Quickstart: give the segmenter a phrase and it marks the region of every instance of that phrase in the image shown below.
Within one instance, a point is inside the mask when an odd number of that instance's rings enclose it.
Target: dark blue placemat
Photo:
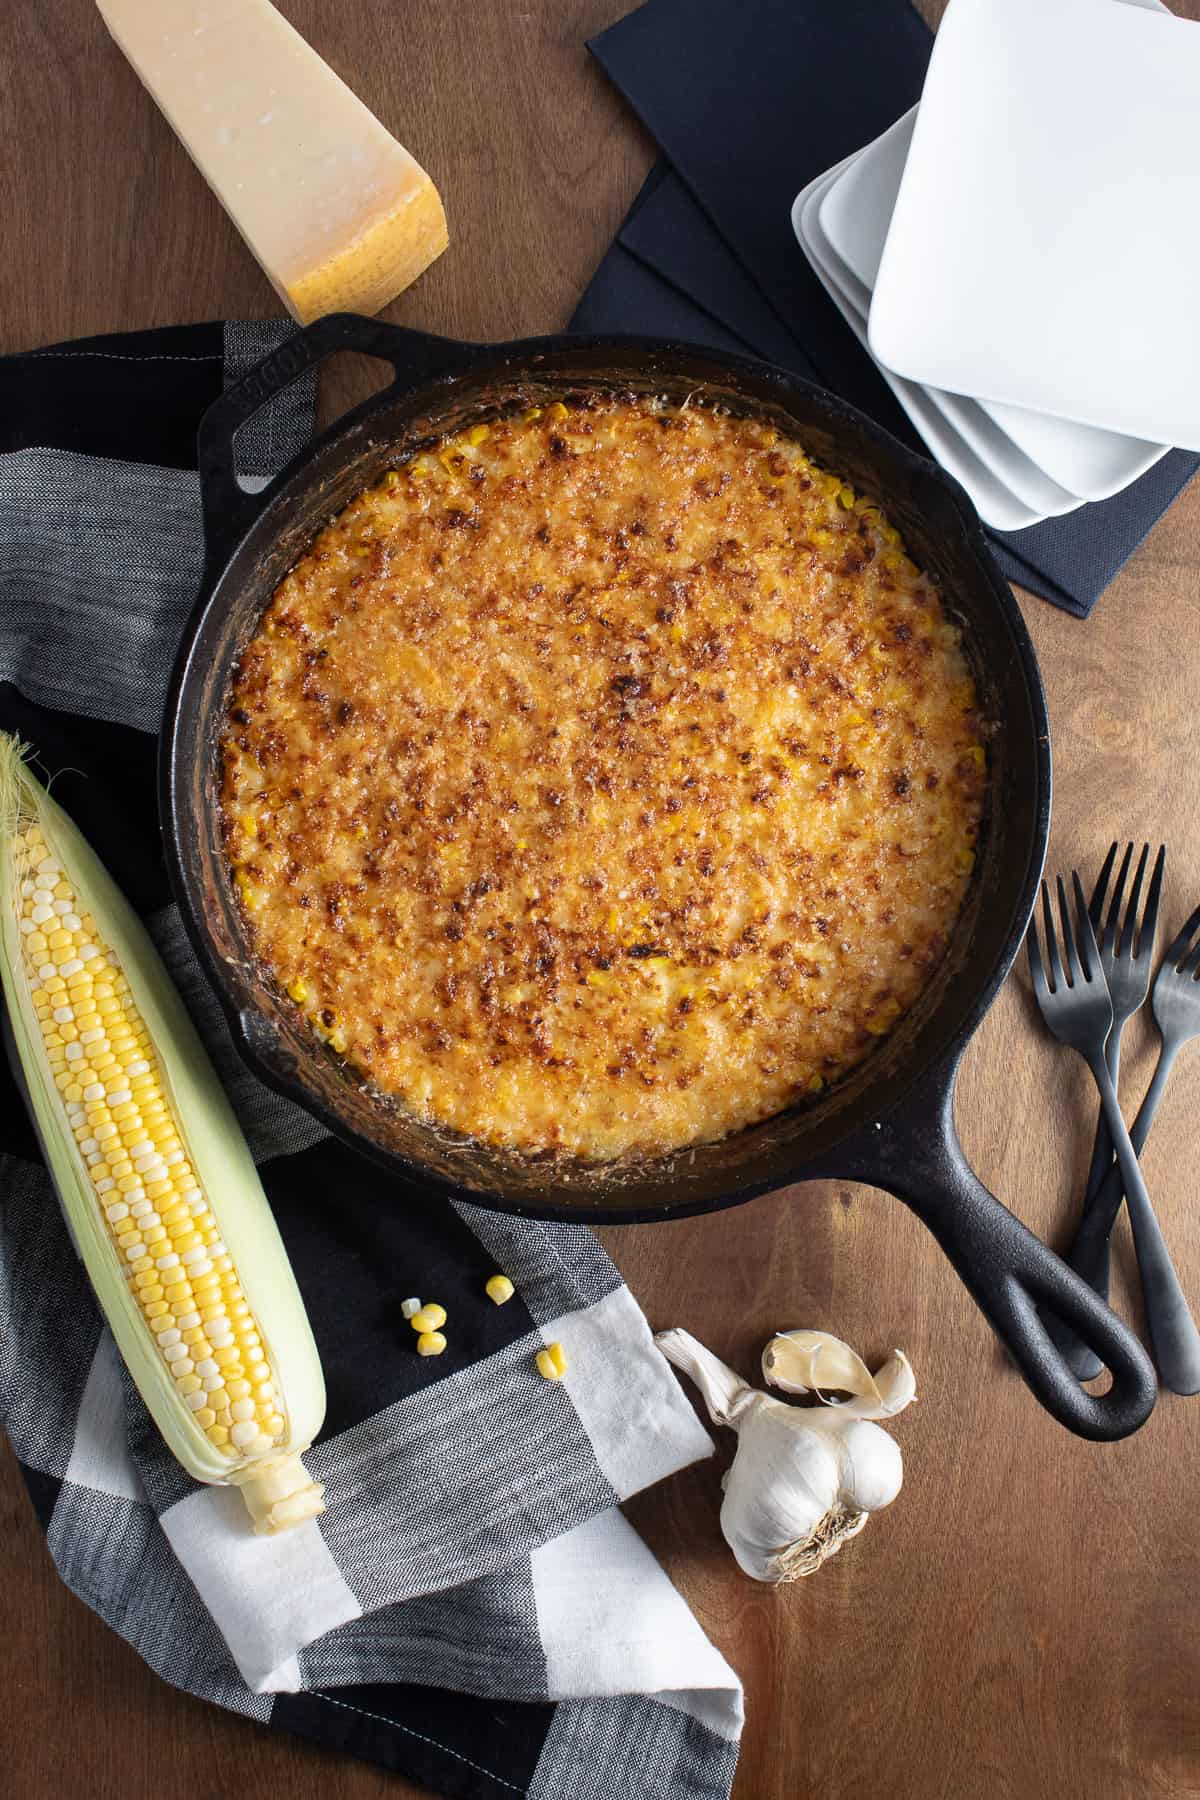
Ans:
[[[920,97],[932,37],[906,0],[786,0],[651,0],[591,43],[593,54],[660,143],[675,172],[660,170],[645,187],[575,317],[580,328],[662,330],[712,343],[733,337],[758,353],[821,380],[912,443],[912,427],[819,285],[793,236],[789,211],[795,195],[810,179],[881,132]],[[1021,532],[991,535],[1006,574],[1083,617],[1200,464],[1200,457],[1175,450],[1122,494]]]

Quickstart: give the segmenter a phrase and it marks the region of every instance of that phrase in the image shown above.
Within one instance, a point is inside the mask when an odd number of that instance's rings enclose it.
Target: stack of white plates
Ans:
[[[873,142],[808,185],[793,203],[792,225],[814,271],[937,460],[963,484],[984,520],[998,530],[1018,530],[1121,491],[1176,444],[1200,450],[1200,27],[1174,17],[1156,0],[952,0],[936,42],[921,103]]]

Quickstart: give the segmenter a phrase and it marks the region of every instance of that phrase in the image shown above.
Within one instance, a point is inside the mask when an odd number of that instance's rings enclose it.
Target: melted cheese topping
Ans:
[[[278,587],[233,681],[222,761],[225,840],[256,951],[336,1053],[419,1117],[505,1147],[601,1160],[661,1152],[720,1137],[822,1089],[857,1062],[915,1001],[945,947],[973,864],[986,766],[974,688],[956,629],[882,514],[768,425],[703,409],[599,397],[480,426],[393,471],[349,504]]]

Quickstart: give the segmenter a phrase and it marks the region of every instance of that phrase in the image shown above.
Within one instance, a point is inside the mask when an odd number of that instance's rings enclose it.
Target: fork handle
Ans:
[[[1200,1338],[1156,1218],[1102,1052],[1087,1058],[1102,1099],[1129,1210],[1144,1296],[1146,1317],[1160,1378],[1171,1391],[1182,1394],[1200,1393]]]
[[[1092,1155],[1085,1191],[1084,1206],[1085,1212],[1093,1204],[1113,1165],[1113,1145],[1102,1105],[1098,1115]],[[1121,1039],[1125,1021],[1121,1019],[1114,1022],[1105,1044],[1105,1059],[1114,1088],[1118,1088],[1121,1048]]]
[[[1110,1157],[1102,1184],[1085,1210],[1065,1260],[1101,1298],[1107,1299],[1109,1290],[1111,1235],[1125,1195],[1119,1166]],[[1153,1076],[1128,1135],[1139,1158],[1146,1141],[1180,1045],[1164,1040]],[[1055,1319],[1047,1322],[1051,1337],[1081,1381],[1088,1381],[1101,1373],[1103,1366],[1092,1350],[1081,1342],[1070,1327]],[[1105,1121],[1105,1135],[1112,1144]]]

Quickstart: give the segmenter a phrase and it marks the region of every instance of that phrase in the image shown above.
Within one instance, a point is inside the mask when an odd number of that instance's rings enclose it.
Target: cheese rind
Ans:
[[[267,0],[96,0],[108,28],[228,213],[290,312],[302,324],[335,309],[376,312],[420,275],[448,244],[446,221],[438,191],[426,172]]]

